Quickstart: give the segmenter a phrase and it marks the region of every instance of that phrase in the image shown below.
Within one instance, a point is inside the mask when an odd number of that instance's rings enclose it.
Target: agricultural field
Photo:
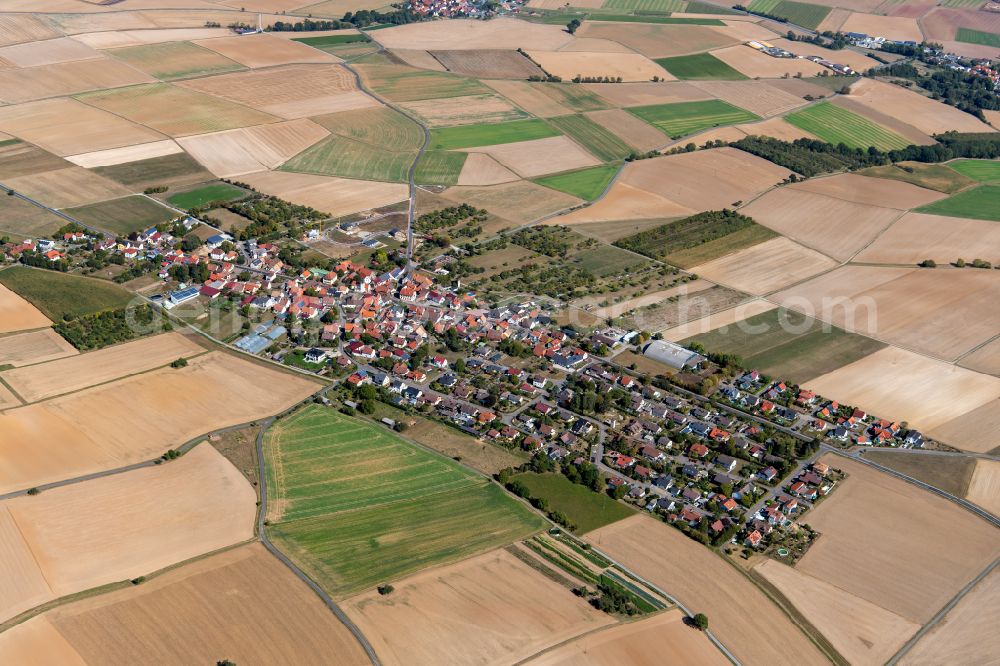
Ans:
[[[465,96],[407,102],[400,105],[421,119],[430,128],[455,126],[460,125],[500,123],[528,118],[528,114],[522,111],[500,96],[489,94],[483,95]]]
[[[976,133],[996,131],[973,116],[941,102],[930,99],[903,87],[864,77],[851,85],[851,93],[847,99],[862,106],[892,117],[915,128],[921,132],[930,135],[951,131]]]
[[[395,579],[430,565],[451,561],[515,540],[542,528],[545,523],[506,495],[502,489],[449,460],[422,451],[380,427],[313,405],[272,427],[264,438],[269,480],[274,502],[269,508],[270,536],[298,561],[328,592],[340,596]],[[314,480],[323,478],[323,485],[317,488]]]
[[[640,82],[654,79],[669,78],[669,74],[655,62],[640,54],[630,53],[571,51],[533,51],[529,52],[530,57],[548,73],[568,81],[578,77],[611,80],[620,79],[624,81]]]
[[[485,153],[452,153],[445,151],[431,151],[435,154],[452,155],[466,155],[457,183],[460,185],[473,186],[492,185],[513,182],[520,179],[517,175]]]
[[[475,50],[454,50],[434,51],[430,53],[444,68],[454,73],[475,78],[491,78],[526,79],[531,76],[539,76],[543,74],[542,70],[525,56],[513,50],[500,50],[479,49]]]
[[[329,132],[315,122],[304,118],[258,126],[181,138],[176,140],[187,152],[207,169],[217,176],[227,178],[274,168],[328,136]]]
[[[139,586],[130,586],[56,608],[0,634],[0,661],[19,663],[27,655],[54,663],[74,664],[133,663],[148,660],[163,664],[189,664],[202,662],[206,655],[226,655],[237,663],[290,663],[319,666],[333,653],[340,664],[359,666],[370,663],[361,646],[311,589],[260,545],[251,544],[208,557],[167,572]],[[181,632],[186,640],[175,640]]]
[[[965,497],[969,491],[971,481],[979,462],[973,458],[960,456],[928,455],[910,455],[905,452],[889,450],[869,450],[864,453],[864,458],[926,483],[958,497]]]
[[[712,632],[743,663],[787,664],[820,663],[825,658],[814,645],[770,599],[740,573],[718,556],[671,527],[646,516],[638,515],[591,532],[586,539],[599,551],[613,558],[638,575],[670,593],[687,607],[706,614],[710,619]]]
[[[528,472],[514,476],[513,479],[522,483],[529,489],[532,497],[544,499],[552,511],[563,512],[575,526],[575,532],[582,534],[634,515],[634,509],[612,499],[602,493],[596,493],[585,486],[573,483],[560,473],[540,474]]]
[[[17,367],[31,363],[40,363],[78,354],[76,349],[50,328],[44,328],[39,330],[0,336],[0,366],[7,365]],[[12,313],[10,321],[15,321]]]
[[[862,175],[901,181],[921,187],[945,193],[950,194],[974,184],[974,180],[945,165],[935,164],[926,164],[914,162],[900,162],[895,164],[868,168],[858,172]]]
[[[868,246],[854,257],[854,261],[864,263],[903,264],[915,265],[928,258],[943,266],[961,257],[971,262],[971,258],[991,256],[1000,241],[1000,226],[992,221],[914,213],[907,213],[893,224]]]
[[[759,116],[720,100],[711,100],[700,102],[686,102],[638,107],[627,109],[642,120],[659,128],[670,137],[675,139],[708,128],[742,123],[760,119]]]
[[[609,22],[589,20],[576,32],[576,37],[607,40],[619,43],[650,58],[659,58],[686,55],[738,44],[741,40],[733,36],[726,34],[715,25],[695,25],[643,23],[633,23]]]
[[[166,186],[172,188],[210,180],[214,177],[186,153],[180,152],[175,154],[136,160],[107,166],[95,167],[94,172],[131,188],[135,191],[141,191],[149,187]]]
[[[996,48],[1000,48],[1000,36],[994,33],[981,31],[963,27],[958,27],[955,37],[956,41],[986,46]]]
[[[788,122],[834,145],[842,143],[850,147],[866,149],[873,146],[881,150],[903,149],[910,143],[905,139],[869,120],[828,102],[820,102],[810,107],[790,114],[785,117]]]
[[[961,159],[947,163],[947,167],[954,170],[967,177],[979,182],[987,182],[1000,181],[1000,160],[983,160]]]
[[[497,124],[486,124],[466,125],[432,130],[428,149],[433,150],[449,150],[487,146],[540,139],[557,136],[560,134],[542,120],[530,119]]]
[[[94,90],[101,90],[148,83],[155,80],[124,63],[104,57],[98,59],[60,63],[22,69],[0,69],[0,100],[12,104],[76,94]]]
[[[580,144],[603,162],[610,162],[623,159],[633,152],[626,143],[603,127],[583,115],[569,115],[550,119],[548,122],[561,132]]]
[[[626,10],[636,12],[685,12],[687,3],[683,0],[605,0],[601,6],[604,9]]]
[[[395,589],[389,597],[370,591],[345,601],[344,607],[349,616],[363,631],[385,664],[438,663],[515,663],[561,642],[614,623],[613,617],[594,609],[566,589],[508,551],[501,548],[454,564],[413,575],[394,584]]]
[[[293,40],[280,37],[271,34],[261,33],[260,34],[240,35],[196,41],[196,44],[212,50],[251,69],[298,63],[309,64],[313,63],[326,64],[337,62],[336,58],[324,52]]]
[[[74,164],[90,169],[110,166],[184,153],[174,141],[167,139],[163,140],[111,149],[67,156],[67,160]]]
[[[406,182],[408,172],[417,154],[415,150],[410,152],[397,152],[383,149],[373,144],[333,135],[299,154],[281,166],[281,170],[317,175],[336,176],[388,182]]]
[[[169,222],[178,217],[178,213],[159,204],[146,196],[134,195],[79,207],[66,208],[66,212],[85,224],[106,230],[120,236],[126,236],[130,233],[145,230],[163,223]]]
[[[366,85],[381,96],[395,102],[407,102],[430,99],[486,94],[490,90],[474,79],[463,77],[448,73],[422,70],[394,63],[383,54],[369,55],[355,61],[354,66],[361,74]]]
[[[17,139],[5,139],[0,145],[0,178],[7,179],[51,171],[69,167],[70,163],[29,143],[23,142]]]
[[[593,200],[603,193],[619,168],[612,166],[601,166],[535,179],[535,183],[587,200]]]
[[[26,267],[13,267],[0,271],[0,284],[27,301],[52,321],[58,322],[66,318],[73,318],[126,306],[132,300],[132,294],[118,285],[100,280],[68,275],[57,272],[31,269]],[[25,308],[23,300],[6,295],[0,302],[14,310],[4,312],[4,322],[21,322],[18,327],[7,330],[47,327],[52,323]]]
[[[188,210],[196,208],[200,208],[212,203],[237,199],[247,195],[243,189],[226,183],[217,182],[211,184],[203,185],[184,191],[171,194],[167,197],[167,202],[175,207]]]
[[[749,6],[752,11],[768,14],[785,18],[791,23],[815,30],[820,25],[830,12],[830,8],[826,6],[789,0],[753,0]]]
[[[600,161],[566,136],[559,136],[475,148],[468,150],[488,155],[505,167],[519,176],[529,178],[600,165]]]
[[[655,59],[657,63],[675,77],[681,80],[736,80],[747,79],[747,77],[720,60],[708,53]]]
[[[810,79],[823,71],[828,71],[820,65],[808,60],[796,59],[775,58],[742,44],[712,51],[712,55],[749,78],[771,79],[775,81],[790,78],[805,78]]]
[[[545,118],[579,112],[584,112],[608,109],[612,104],[584,86],[571,86],[552,83],[532,83],[520,81],[510,81],[492,80],[487,82],[494,90],[531,114]]]
[[[14,269],[0,271],[0,315],[0,333],[5,333],[49,327],[52,322],[38,309],[30,302],[17,293],[17,287],[23,287],[26,280],[19,279],[14,274]],[[22,274],[30,269],[21,268],[18,274]]]
[[[0,236],[8,236],[13,239],[22,236],[28,238],[49,236],[65,225],[65,220],[46,210],[29,203],[17,197],[9,196],[3,196],[0,200]]]
[[[415,175],[416,182],[422,184],[432,184],[453,185],[458,184],[468,158],[473,157],[469,153],[434,150],[425,152],[418,163]]]
[[[815,319],[780,307],[742,320],[738,325],[731,325],[683,340],[682,343],[698,342],[711,352],[733,354],[742,358],[745,366],[756,369],[769,376],[799,384],[859,360],[885,347],[883,343],[830,326],[826,326]]]
[[[1000,185],[982,185],[973,189],[960,192],[948,198],[917,209],[918,212],[928,213],[938,215],[969,218],[996,221],[1000,221]]]
[[[166,42],[159,44],[153,44],[109,50],[112,56],[158,79],[169,80],[219,73],[243,69],[242,65],[214,52],[187,42]]]
[[[649,151],[663,146],[665,142],[662,132],[642,121],[628,112],[621,109],[610,109],[598,111],[588,112],[585,116],[622,140],[630,147],[640,153]]]
[[[755,295],[764,295],[836,267],[838,263],[826,256],[797,244],[785,237],[778,237],[693,267],[694,272],[714,282]]]
[[[76,166],[70,166],[66,168],[14,178],[5,182],[6,186],[37,201],[41,201],[54,208],[66,208],[84,205],[129,195],[129,190],[84,168]]]
[[[249,174],[240,178],[257,190],[296,204],[305,205],[334,216],[345,215],[397,203],[407,198],[408,190],[405,184],[367,181],[279,171]]]

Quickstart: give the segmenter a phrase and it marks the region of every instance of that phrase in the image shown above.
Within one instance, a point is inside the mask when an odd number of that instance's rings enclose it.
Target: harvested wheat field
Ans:
[[[467,186],[494,185],[519,180],[519,177],[487,154],[481,153],[469,153],[458,178],[457,184]]]
[[[952,361],[971,349],[994,337],[1000,328],[1000,310],[989,306],[1000,301],[1000,276],[993,271],[971,269],[939,271],[848,265],[778,294],[772,300],[846,329],[939,358]]]
[[[516,663],[544,649],[614,622],[613,618],[596,610],[504,549],[499,549],[450,565],[429,570],[394,583],[395,590],[390,597],[384,597],[373,590],[343,602],[344,609],[370,641],[384,664],[487,664]]]
[[[116,165],[141,160],[181,153],[183,151],[173,140],[165,139],[164,140],[129,146],[68,156],[66,158],[69,162],[85,168],[91,168]]]
[[[6,134],[1,134],[4,138],[0,140],[5,145],[0,145],[0,177],[4,180],[69,167],[71,164],[29,143],[14,139]]]
[[[267,123],[277,120],[271,115],[215,97],[176,86],[162,83],[88,94],[80,97],[81,101],[147,126],[173,137],[217,131]]]
[[[793,77],[800,72],[803,77],[810,77],[827,70],[822,66],[806,59],[790,59],[774,58],[743,44],[712,51],[712,55],[749,78],[780,78],[786,75]]]
[[[1000,517],[1000,462],[980,459],[976,461],[976,465],[967,491],[966,498]]]
[[[973,514],[948,501],[901,480],[881,473],[863,464],[828,453],[820,460],[849,474],[829,498],[810,512],[808,521],[821,535],[796,566],[797,570],[815,577],[916,623],[924,624],[961,589],[991,562],[1000,548],[1000,534]],[[863,566],[859,566],[858,553],[864,553]],[[919,580],[919,585],[907,584]]]
[[[5,45],[34,41],[54,39],[63,36],[46,18],[39,15],[25,14],[12,14],[10,15],[0,15],[0,44]],[[32,2],[30,6],[25,7],[25,11],[29,12],[33,11],[36,5]]]
[[[747,136],[747,133],[735,126],[725,126],[721,127],[716,127],[697,132],[690,136],[671,142],[670,146],[681,146],[692,142],[703,145],[707,143],[716,141],[729,142],[739,141]]]
[[[583,114],[588,118],[617,136],[631,147],[640,152],[647,152],[665,146],[665,137],[661,131],[639,119],[634,115],[621,109],[610,109],[608,110],[595,111]]]
[[[881,666],[918,630],[919,625],[880,606],[848,593],[829,583],[774,560],[766,558],[752,570],[777,589],[832,645],[850,664]]]
[[[548,138],[469,149],[467,151],[487,154],[498,162],[523,178],[529,178],[542,175],[598,165],[600,161],[566,136],[557,136]]]
[[[52,325],[51,321],[32,305],[17,294],[0,284],[0,333],[5,333],[42,328],[46,328]]]
[[[148,662],[172,666],[187,666],[223,655],[238,664],[292,664],[323,666],[335,655],[337,664],[359,666],[370,663],[359,644],[323,603],[301,580],[257,543],[208,557],[168,572],[137,587],[133,586],[50,610],[0,635],[0,654],[50,654],[54,649],[62,663],[126,665]]]
[[[381,207],[405,200],[408,196],[408,187],[404,184],[364,181],[342,178],[285,172],[261,172],[247,175],[241,178],[257,190],[297,204],[309,206],[332,216],[339,216]]]
[[[672,341],[677,342],[691,337],[731,326],[736,326],[744,320],[771,310],[778,306],[762,299],[754,299],[743,303],[733,308],[717,312],[695,320],[683,323],[678,326],[662,331],[663,338]]]
[[[622,182],[667,198],[689,209],[701,211],[733,206],[735,202],[747,200],[773,186],[788,176],[791,172],[770,162],[736,149],[726,147],[661,157],[629,163],[621,176]]]
[[[941,133],[951,130],[959,132],[991,132],[995,130],[984,124],[973,116],[948,105],[933,100],[899,86],[871,79],[863,78],[852,84],[848,99],[904,122],[929,135]]]
[[[484,187],[453,187],[446,190],[441,196],[456,203],[466,202],[474,206],[480,207],[504,219],[525,224],[554,213],[584,203],[581,199],[565,194],[525,181],[519,181]]]
[[[838,401],[858,406],[870,414],[899,421],[908,421],[910,426],[957,447],[977,451],[985,451],[997,446],[996,436],[991,433],[977,442],[966,442],[966,432],[977,432],[988,423],[998,422],[996,401],[1000,396],[1000,379],[960,368],[901,349],[887,347],[860,360],[809,381],[808,388]]]
[[[180,84],[186,88],[218,97],[284,118],[299,118],[379,105],[377,101],[358,90],[353,75],[343,67],[328,65],[291,65],[271,69],[227,74],[186,81]]]
[[[227,37],[203,40],[198,40],[195,44],[202,46],[250,68],[268,67],[296,63],[334,63],[340,61],[336,57],[302,43],[265,34],[250,35]]]
[[[526,79],[531,76],[538,76],[544,74],[536,64],[515,50],[499,49],[476,49],[474,50],[456,50],[434,51],[429,54],[446,69],[457,74],[479,78],[493,78]]]
[[[62,666],[87,666],[82,658],[52,626],[45,617],[36,617],[12,627],[0,635],[0,663],[21,664],[37,663],[42,664],[58,664]]]
[[[32,554],[36,568],[45,581],[50,599],[155,572],[172,564],[252,538],[256,511],[256,492],[235,467],[211,446],[202,443],[174,462],[49,490],[35,497],[24,496],[5,502],[3,510],[17,526],[22,545]],[[23,567],[23,559],[9,563],[18,568]],[[21,548],[16,542],[7,547]]]
[[[737,44],[740,40],[710,26],[692,25],[678,25],[643,23],[629,23],[585,21],[575,34],[580,37],[602,39],[617,42],[651,58],[670,57],[703,52],[708,50]]]
[[[555,50],[573,39],[561,26],[536,24],[509,18],[498,18],[488,21],[482,21],[470,19],[413,23],[379,30],[370,35],[387,48],[423,49],[430,51],[444,50],[523,49]]]
[[[7,387],[0,385],[0,410],[4,410],[10,408],[19,406],[23,404]]]
[[[995,629],[996,619],[1000,614],[1000,569],[995,569],[981,581],[898,662],[907,666],[935,666],[948,663],[959,664],[995,664],[1000,647]]]
[[[782,115],[807,103],[801,98],[761,81],[692,81],[692,85],[705,92],[707,96],[718,98],[763,117]]]
[[[695,211],[657,194],[626,184],[619,178],[602,198],[592,204],[551,220],[552,224],[564,224],[569,225],[626,220],[633,220],[687,217]]]
[[[616,106],[627,107],[695,101],[700,101],[712,99],[710,95],[689,82],[679,81],[671,81],[663,83],[637,83],[607,84],[603,83],[583,84],[584,88],[592,91]]]
[[[109,149],[161,140],[164,135],[104,111],[86,105],[71,99],[54,99],[0,108],[0,130],[35,144],[45,150],[63,156]]]
[[[445,66],[437,59],[427,51],[418,49],[393,49],[390,54],[405,64],[413,68],[424,69],[442,72],[447,70]],[[474,51],[468,51],[464,53],[477,53]]]
[[[668,525],[644,516],[634,516],[589,533],[586,538],[598,549],[676,598],[687,607],[706,614],[710,619],[712,632],[742,663],[785,664],[819,663],[825,661],[821,653],[775,605],[745,577],[715,554]]]
[[[764,295],[836,267],[837,263],[833,259],[798,244],[785,237],[772,239],[737,252],[694,267],[693,272],[714,282],[755,295]]]
[[[108,51],[109,55],[138,69],[158,79],[164,80],[186,78],[243,69],[242,65],[211,50],[186,42],[165,42],[161,43],[126,47]]]
[[[959,364],[970,369],[989,374],[1000,376],[1000,338],[996,338],[964,356],[959,360]]]
[[[439,99],[432,99],[401,103],[400,106],[408,110],[421,119],[430,128],[453,126],[471,124],[491,124],[526,118],[525,114],[499,95],[487,94],[481,95],[463,96]]]
[[[312,393],[317,386],[310,381],[217,351],[191,360],[185,369],[163,368],[0,414],[0,494],[152,459],[167,450],[210,431],[282,411]]]
[[[488,80],[483,82],[520,107],[532,114],[543,118],[570,114],[575,111],[555,98],[545,93],[545,89],[541,86],[522,81],[494,80]]]
[[[98,51],[74,39],[64,37],[50,40],[32,42],[0,48],[0,59],[22,68],[81,60],[94,59],[103,57]]]
[[[17,367],[33,363],[41,363],[78,354],[76,349],[50,328],[23,333],[0,336],[0,366],[9,365]]]
[[[34,555],[22,536],[20,528],[5,504],[0,506],[0,570],[3,574],[0,578],[0,621],[4,621],[29,609],[51,600],[55,595],[47,583]]]
[[[602,630],[557,647],[525,662],[526,666],[615,666],[626,663],[632,666],[656,666],[660,664],[690,664],[723,666],[730,663],[703,633],[686,624],[684,615],[681,611],[674,609],[646,619]]]
[[[748,136],[764,136],[790,142],[800,138],[817,139],[814,135],[799,128],[778,117],[761,121],[739,125],[733,127]]]
[[[661,67],[643,55],[632,53],[544,51],[533,50],[528,53],[549,74],[558,76],[568,81],[579,75],[585,77],[620,77],[627,82],[642,82],[651,80],[655,76],[671,80],[675,78]]]
[[[1000,244],[1000,226],[996,222],[966,218],[957,218],[908,212],[855,257],[855,261],[875,263],[916,264],[928,258],[943,265],[962,257],[968,261],[977,257],[990,257]]]
[[[1000,445],[997,434],[1000,430],[1000,399],[987,401],[975,408],[962,414],[950,414],[953,418],[933,428],[929,434],[933,438],[967,451],[980,452],[994,452]],[[984,377],[973,372],[974,377]]]
[[[901,210],[857,203],[847,200],[800,190],[789,186],[772,190],[739,211],[751,217],[757,222],[801,244],[826,254],[840,261],[846,261],[873,240],[903,214]]]
[[[204,348],[195,343],[192,339],[179,333],[172,332],[153,336],[56,361],[0,372],[0,377],[29,403],[76,391],[124,377],[148,371],[167,364],[179,358],[192,356],[205,352]]]
[[[920,43],[924,38],[917,21],[913,18],[894,16],[884,16],[854,12],[847,19],[839,28],[844,32],[858,32],[866,34],[883,36],[887,39],[901,41],[907,41],[911,40]]]
[[[228,178],[274,168],[328,136],[329,132],[311,120],[303,118],[276,123],[207,134],[178,138],[178,143],[196,160],[216,176]]]
[[[577,37],[571,42],[559,48],[558,50],[567,52],[578,51],[593,52],[616,53],[635,53],[631,49],[621,43],[609,40],[597,38],[581,38]]]
[[[170,42],[175,42],[231,36],[232,32],[227,28],[176,28],[172,29],[144,29],[89,32],[74,34],[72,38],[95,49],[101,50]]]
[[[850,96],[838,95],[831,99],[831,104],[851,112],[872,121],[886,129],[902,137],[912,144],[917,145],[931,145],[936,142],[932,137],[893,115],[891,110],[879,111]]]
[[[11,104],[75,94],[87,91],[122,87],[150,82],[152,78],[124,64],[106,57],[97,59],[40,66],[27,69],[0,69],[0,100]]]
[[[813,178],[788,186],[792,189],[816,193],[859,203],[890,208],[903,209],[916,208],[946,198],[946,194],[903,182],[848,173],[825,177]]]
[[[121,185],[81,167],[72,165],[65,168],[9,179],[4,184],[10,188],[54,208],[67,208],[85,205],[130,195],[131,191]]]

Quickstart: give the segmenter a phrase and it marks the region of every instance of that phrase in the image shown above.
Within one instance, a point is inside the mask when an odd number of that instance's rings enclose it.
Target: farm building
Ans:
[[[677,370],[691,369],[696,368],[706,361],[705,357],[681,346],[671,342],[662,340],[653,340],[643,347],[642,353],[646,356]]]

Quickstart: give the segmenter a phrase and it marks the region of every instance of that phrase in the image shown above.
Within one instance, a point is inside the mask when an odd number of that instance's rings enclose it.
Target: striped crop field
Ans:
[[[687,8],[687,2],[684,0],[605,0],[601,9],[609,9],[635,11],[664,12],[684,12]]]
[[[784,118],[797,127],[813,134],[823,140],[835,145],[842,143],[850,147],[866,149],[873,146],[881,150],[901,149],[909,145],[909,141],[872,121],[828,102],[821,102],[802,110],[788,115]]]
[[[709,100],[634,107],[625,110],[660,129],[672,138],[679,138],[707,128],[748,122],[761,119],[757,115],[720,100]]]

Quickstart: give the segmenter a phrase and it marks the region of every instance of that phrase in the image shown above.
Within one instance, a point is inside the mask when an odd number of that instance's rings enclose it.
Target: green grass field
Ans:
[[[132,300],[133,296],[129,291],[113,283],[91,278],[87,278],[45,270],[16,266],[0,272],[0,283],[29,301],[52,321],[58,322],[66,318],[72,318],[124,307]]]
[[[778,308],[744,320],[743,325],[731,325],[685,340],[681,343],[699,342],[710,352],[735,354],[743,358],[744,367],[757,369],[770,376],[797,383],[804,382],[858,360],[885,347],[883,343],[830,326],[826,327],[819,321],[793,311]]]
[[[172,220],[180,216],[177,212],[166,207],[145,196],[134,195],[79,207],[66,209],[66,213],[88,225],[109,231],[118,235],[125,235],[137,231],[141,231]]]
[[[270,497],[268,535],[326,590],[338,598],[398,578],[423,568],[456,560],[518,540],[545,527],[546,523],[493,483],[450,460],[414,446],[382,427],[312,404],[294,416],[277,422],[265,436],[265,456]]]
[[[429,150],[449,150],[502,144],[546,138],[560,135],[557,131],[540,119],[531,119],[493,124],[480,124],[451,127],[431,130]]]
[[[573,260],[574,264],[600,278],[611,276],[616,276],[635,271],[648,265],[648,261],[633,253],[612,246],[600,245],[591,249],[583,250],[574,255]]]
[[[709,53],[702,53],[690,55],[655,59],[655,62],[679,79],[684,80],[743,80],[749,78]]]
[[[424,134],[421,127],[410,118],[388,107],[375,107],[341,112],[314,117],[313,120],[332,133],[346,138],[371,144],[381,150],[391,150],[395,152],[402,152],[420,149],[424,140]]]
[[[872,145],[881,150],[904,149],[910,142],[904,138],[877,124],[852,112],[827,102],[821,102],[788,115],[784,118],[797,127],[813,134],[823,140],[835,145],[842,143],[850,147],[866,149]]]
[[[213,183],[183,192],[176,193],[167,197],[167,202],[176,207],[187,210],[204,206],[210,203],[228,201],[246,196],[246,192],[240,188],[224,183]]]
[[[965,191],[915,210],[919,212],[948,216],[1000,221],[1000,185],[982,185],[973,189]]]
[[[1000,160],[960,159],[947,164],[948,167],[967,177],[979,182],[987,182],[1000,181]]]
[[[687,4],[684,0],[606,0],[602,5],[602,9],[610,9],[634,11],[655,12],[685,12]]]
[[[599,166],[535,179],[534,182],[539,184],[589,201],[594,199],[603,193],[608,184],[619,169],[614,166]]]
[[[720,100],[709,100],[655,105],[628,108],[627,110],[641,119],[657,127],[672,138],[678,138],[705,129],[718,126],[736,124],[761,119],[757,115]]]
[[[551,509],[565,514],[576,526],[576,533],[585,533],[636,514],[630,507],[601,493],[597,493],[582,485],[573,483],[561,474],[539,474],[530,472],[517,475],[513,478],[525,484],[529,489],[533,497],[544,498],[548,502]]]
[[[549,123],[562,133],[570,137],[579,143],[597,158],[605,162],[609,162],[623,159],[633,152],[631,148],[619,138],[598,124],[581,115],[568,115],[549,119]]]
[[[616,14],[594,13],[587,17],[587,20],[595,21],[616,22],[628,22],[662,24],[682,24],[712,26],[726,26],[721,20],[704,18],[671,17],[653,16],[637,14]]]
[[[955,39],[956,41],[987,46],[996,48],[1000,48],[1000,35],[993,33],[966,28],[958,28]]]
[[[463,152],[443,151],[426,151],[418,163],[415,176],[417,183],[422,184],[453,185],[457,183],[468,154]]]
[[[814,29],[822,22],[831,11],[830,7],[786,0],[753,0],[748,7],[753,11],[770,14],[770,15],[784,17],[794,24]]]
[[[335,135],[331,135],[296,156],[281,166],[279,170],[331,176],[338,176],[368,180],[391,182],[407,182],[408,172],[418,151],[396,152],[367,143]]]

